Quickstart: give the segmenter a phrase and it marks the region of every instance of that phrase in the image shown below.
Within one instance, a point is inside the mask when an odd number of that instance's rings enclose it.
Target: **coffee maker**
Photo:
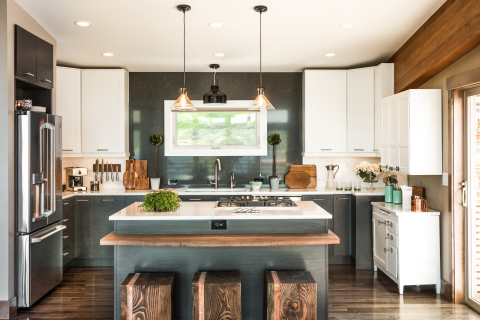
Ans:
[[[87,175],[87,168],[79,167],[67,167],[66,170],[67,181],[67,185],[66,187],[67,191],[86,191],[87,187],[83,185],[83,177]]]

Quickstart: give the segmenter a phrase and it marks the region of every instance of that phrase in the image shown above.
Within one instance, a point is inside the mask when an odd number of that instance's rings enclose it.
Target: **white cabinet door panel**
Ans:
[[[397,119],[398,123],[398,164],[400,172],[408,174],[409,172],[409,123],[409,102],[408,97],[406,97],[398,100],[398,115]]]
[[[387,259],[388,263],[387,271],[396,278],[398,278],[398,252],[397,248],[393,247],[392,245],[388,245],[387,251],[388,257]]]
[[[374,251],[373,253],[376,265],[387,269],[387,264],[386,243],[386,230],[385,219],[378,215],[374,214],[372,219],[373,225],[372,229],[374,234]]]
[[[347,70],[347,152],[352,153],[356,153],[375,152],[375,101],[374,97],[375,85],[375,72],[374,68],[362,68],[362,69]]]

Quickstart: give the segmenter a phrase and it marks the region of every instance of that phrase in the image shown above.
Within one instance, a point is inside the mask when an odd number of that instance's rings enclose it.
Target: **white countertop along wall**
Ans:
[[[397,216],[415,216],[428,215],[432,216],[440,215],[440,212],[437,211],[429,208],[427,212],[423,212],[413,211],[410,209],[406,209],[402,207],[402,204],[397,204],[381,202],[372,202],[372,206],[379,208],[382,210],[395,214]]]
[[[295,189],[281,188],[277,190],[272,190],[268,188],[263,188],[256,192],[251,191],[247,193],[244,188],[233,189],[236,191],[231,191],[223,189],[213,189],[210,191],[187,191],[187,188],[169,189],[175,191],[180,195],[225,195],[238,196],[236,195],[244,196],[248,195],[253,196],[267,195],[272,196],[284,196],[299,197],[303,195],[313,195],[320,194],[325,195],[346,194],[350,194],[358,196],[367,196],[384,195],[384,187],[380,187],[373,191],[371,191],[364,189],[358,192],[348,191],[327,190],[323,188],[309,189]],[[138,190],[116,189],[101,189],[101,190],[97,192],[88,191],[84,192],[63,192],[63,199],[65,199],[76,196],[114,196],[145,195],[154,191],[152,190]]]
[[[268,209],[260,207],[251,207],[259,212],[251,213],[238,213],[234,212],[236,208],[223,208],[215,209],[216,202],[183,202],[180,208],[174,212],[149,212],[142,208],[138,208],[141,202],[134,203],[114,214],[109,217],[109,220],[126,220],[130,221],[147,220],[261,220],[266,219],[270,220],[275,219],[289,220],[322,219],[332,219],[333,216],[312,201],[295,201],[298,207],[292,208],[278,208]]]

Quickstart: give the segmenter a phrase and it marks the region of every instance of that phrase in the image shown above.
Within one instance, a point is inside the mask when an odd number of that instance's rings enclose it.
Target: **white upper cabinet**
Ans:
[[[442,175],[442,98],[440,89],[419,89],[405,91],[389,97],[382,99],[381,121],[381,161],[382,169],[412,175]]]
[[[62,153],[63,157],[76,157],[81,156],[81,86],[81,70],[79,69],[60,67],[56,67],[56,114],[62,117],[62,122],[63,126],[62,133]]]
[[[304,99],[303,103],[304,121],[304,156],[314,156],[319,154],[346,153],[346,84],[347,72],[344,70],[305,70],[303,75],[304,87]]]
[[[350,70],[347,71],[347,152],[362,154],[375,152],[374,148],[375,122],[375,105],[374,101],[375,89],[375,68],[366,68]]]
[[[304,129],[304,157],[326,156],[364,156],[379,157],[381,153],[381,125],[381,98],[393,94],[394,79],[393,74],[393,64],[382,64],[376,67],[347,70],[305,70],[303,76],[303,105]]]
[[[129,157],[128,138],[128,72],[122,69],[90,69],[88,70],[82,70],[82,153],[84,157],[91,156],[93,157],[103,155],[113,157]]]

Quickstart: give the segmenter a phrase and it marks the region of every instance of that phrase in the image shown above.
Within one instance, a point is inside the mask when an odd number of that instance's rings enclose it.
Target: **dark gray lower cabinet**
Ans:
[[[114,221],[109,220],[109,216],[125,208],[125,196],[96,196],[94,199],[93,222],[93,258],[98,259],[111,259],[111,265],[113,265],[114,251],[114,246],[100,246],[100,239],[114,231]],[[103,261],[103,264],[108,264],[108,261]]]
[[[69,215],[68,219],[69,219],[68,223],[70,231],[69,232],[69,262],[73,260],[75,256],[75,211],[76,213],[75,206],[75,198],[70,198],[68,199],[69,205]]]
[[[302,196],[302,201],[312,201],[325,210],[333,216],[334,214],[334,196],[332,195],[308,195],[306,196]],[[328,220],[328,229],[334,232],[334,220],[333,218]],[[334,254],[334,245],[328,245],[328,249],[329,257],[332,257]]]
[[[125,196],[125,205],[126,207],[136,202],[143,202],[143,198],[146,196],[141,195],[137,195],[133,196],[133,195],[131,196]]]
[[[352,255],[351,246],[351,195],[334,195],[334,232],[340,239],[340,244],[334,245],[334,257],[331,259],[333,264],[337,263],[341,264],[346,263],[351,263],[351,253]]]
[[[179,196],[182,201],[215,201],[215,196],[213,195],[200,195],[202,196],[197,195],[187,196],[189,195],[184,196],[183,195]]]
[[[76,196],[75,201],[75,259],[92,259],[93,257],[93,208],[94,196]]]

